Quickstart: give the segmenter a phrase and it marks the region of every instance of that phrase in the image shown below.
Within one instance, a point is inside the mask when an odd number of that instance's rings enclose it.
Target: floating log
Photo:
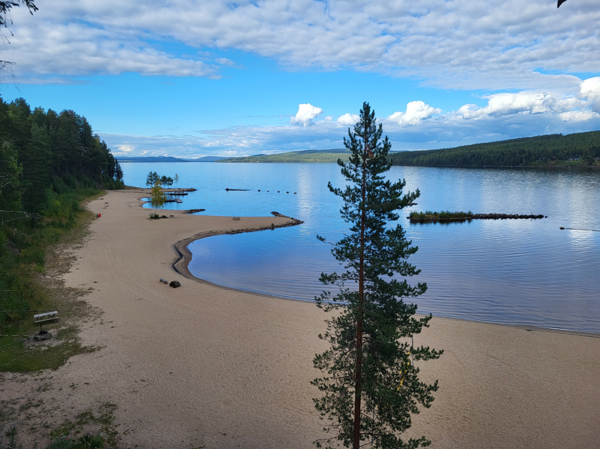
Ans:
[[[179,198],[169,198],[164,200],[165,203],[170,203],[174,202],[177,203],[182,203],[182,200]]]
[[[224,190],[229,191],[249,191],[249,189],[235,189],[227,188]]]
[[[169,195],[176,196],[185,196],[189,194],[186,192],[165,192]]]

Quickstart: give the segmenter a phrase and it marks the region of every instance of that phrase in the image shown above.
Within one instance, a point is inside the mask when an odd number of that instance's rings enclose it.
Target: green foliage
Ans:
[[[146,184],[146,186],[153,186],[158,182],[162,185],[168,186],[172,185],[174,181],[173,178],[165,176],[166,175],[161,176],[156,173],[158,172],[152,171],[147,175]],[[178,182],[178,177],[176,174],[176,179]]]
[[[151,195],[151,204],[153,208],[159,208],[163,206],[166,200],[166,195],[162,190],[160,181],[156,181],[152,188]]]
[[[163,176],[160,179],[161,184],[163,185],[170,186],[173,184],[173,180],[171,177]]]
[[[160,219],[160,215],[156,213],[150,213],[149,216],[150,219]]]
[[[66,437],[55,438],[45,449],[100,449],[104,447],[104,440],[102,436],[98,435],[84,435],[74,440],[70,438]]]
[[[419,412],[418,405],[430,407],[438,382],[429,385],[418,379],[419,370],[412,361],[438,358],[442,352],[425,347],[412,347],[412,337],[428,326],[431,316],[416,318],[417,305],[405,303],[403,298],[419,296],[426,291],[426,284],[409,285],[405,278],[419,274],[419,270],[407,262],[407,258],[418,250],[406,238],[401,225],[391,227],[387,224],[400,218],[396,211],[405,207],[419,196],[419,191],[403,194],[404,180],[392,183],[382,175],[391,168],[387,157],[391,146],[387,137],[381,142],[382,126],[377,127],[374,113],[366,102],[360,113],[360,119],[344,143],[352,153],[348,162],[337,161],[348,183],[344,189],[334,188],[329,182],[329,189],[345,201],[340,212],[344,220],[351,225],[349,234],[334,245],[331,253],[347,270],[342,273],[321,274],[323,284],[339,286],[339,293],[333,296],[327,290],[317,299],[317,305],[326,311],[335,309],[339,312],[327,321],[327,331],[318,337],[330,343],[329,350],[315,356],[314,366],[324,374],[312,382],[323,394],[314,401],[321,418],[327,422],[324,430],[334,433],[333,437],[315,442],[318,447],[333,447],[338,444],[357,447],[371,444],[374,448],[414,448],[430,444],[424,437],[404,441],[401,434],[411,426],[411,414]],[[403,280],[391,279],[395,274],[402,276]]]
[[[345,150],[306,150],[304,151],[289,152],[270,155],[260,155],[245,157],[231,158],[223,159],[217,162],[261,162],[284,163],[336,163],[341,158],[345,160],[351,155]]]
[[[146,186],[152,186],[158,181],[160,181],[160,176],[154,171],[153,173],[151,170],[147,176],[146,182]]]
[[[30,280],[33,273],[43,270],[46,247],[55,243],[84,219],[85,213],[80,204],[84,199],[101,192],[95,189],[82,188],[73,190],[65,190],[63,194],[58,194],[52,190],[48,190],[48,202],[52,204],[36,219],[29,218],[11,221],[0,227],[0,326],[19,321],[31,316],[31,310],[35,309],[43,298],[43,293],[38,290],[35,283]]]
[[[74,227],[82,212],[79,204],[87,197],[97,194],[100,188],[123,188],[122,171],[104,142],[95,134],[86,119],[71,111],[56,112],[37,108],[33,111],[22,98],[6,104],[0,97],[0,326],[23,319],[35,306],[34,289],[30,274],[43,270],[45,247],[57,241],[60,236]]]
[[[578,165],[593,165],[597,162],[593,158],[600,158],[600,131],[578,133],[564,136],[560,134],[514,139],[504,141],[463,146],[449,149],[401,152],[390,155],[393,165],[428,166],[447,166],[482,167]]]

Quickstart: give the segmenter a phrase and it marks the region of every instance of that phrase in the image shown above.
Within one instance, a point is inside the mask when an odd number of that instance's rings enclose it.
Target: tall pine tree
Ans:
[[[349,234],[334,245],[332,254],[347,270],[342,273],[321,274],[323,284],[340,286],[340,292],[333,297],[328,291],[317,298],[317,305],[326,311],[338,310],[329,321],[327,332],[319,337],[331,343],[330,349],[315,356],[314,365],[325,374],[312,382],[324,395],[314,400],[316,408],[327,423],[325,430],[336,435],[316,442],[317,447],[334,447],[340,443],[345,447],[414,448],[430,444],[425,437],[403,440],[401,434],[411,426],[411,414],[419,412],[418,405],[429,407],[433,399],[432,393],[438,389],[437,381],[430,386],[418,379],[419,370],[413,362],[438,358],[443,352],[424,347],[413,347],[411,338],[429,324],[431,315],[422,318],[414,317],[418,306],[404,302],[403,298],[420,296],[426,289],[425,283],[410,286],[406,279],[421,272],[406,261],[417,250],[406,237],[401,225],[388,226],[400,218],[397,212],[419,197],[419,191],[403,194],[404,179],[393,184],[382,175],[391,168],[388,156],[391,146],[387,137],[382,141],[382,125],[377,126],[375,116],[368,103],[364,103],[358,122],[343,144],[353,153],[348,162],[337,160],[348,183],[344,189],[335,188],[329,183],[329,190],[343,199],[344,205],[340,212],[344,220],[351,225]]]

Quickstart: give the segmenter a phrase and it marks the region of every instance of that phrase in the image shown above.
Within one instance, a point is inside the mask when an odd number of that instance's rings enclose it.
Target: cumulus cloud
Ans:
[[[350,126],[354,125],[359,121],[360,117],[356,114],[346,113],[338,118],[337,121],[340,125]]]
[[[132,153],[135,149],[135,147],[131,145],[117,145],[118,150],[112,150],[112,153],[116,155],[126,155]]]
[[[290,119],[292,123],[300,124],[304,126],[307,126],[311,124],[312,119],[316,118],[318,115],[322,114],[323,110],[308,103],[304,104],[300,104],[297,114]]]
[[[490,95],[486,97],[488,101],[486,106],[481,107],[471,104],[464,105],[457,110],[455,116],[465,120],[475,120],[532,114],[538,114],[559,117],[564,121],[572,121],[579,122],[593,119],[598,116],[597,112],[600,108],[600,77],[596,78],[591,78],[581,82],[578,94],[564,93],[559,91],[551,92],[540,92],[526,91],[514,93],[503,93]]]
[[[594,112],[600,113],[600,77],[595,77],[584,80],[581,84],[580,89],[580,97],[587,99],[591,102],[591,107]]]
[[[219,58],[201,57],[199,52],[233,49],[271,58],[290,68],[361,69],[399,76],[412,76],[438,86],[467,89],[550,88],[576,82],[572,76],[546,73],[592,73],[600,71],[600,43],[596,30],[600,15],[596,0],[580,0],[569,5],[567,10],[558,10],[547,0],[508,0],[496,3],[463,1],[429,0],[424,3],[411,0],[375,0],[367,2],[292,0],[237,1],[215,0],[210,2],[149,0],[142,2],[131,0],[116,1],[56,0],[31,17],[25,7],[12,10],[14,35],[3,59],[15,61],[20,75],[55,75],[69,72],[73,74],[120,73],[134,70],[148,75],[165,74],[177,76],[217,76],[221,66],[230,66],[231,62]],[[199,51],[195,56],[185,56],[169,48],[172,42]]]
[[[432,115],[441,113],[441,109],[432,107],[426,104],[422,101],[412,101],[407,104],[406,112],[396,112],[388,117],[387,120],[394,122],[402,126],[414,126],[418,124],[422,121],[432,116]]]

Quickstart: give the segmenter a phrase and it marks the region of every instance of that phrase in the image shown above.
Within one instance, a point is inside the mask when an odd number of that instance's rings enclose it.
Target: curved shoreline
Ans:
[[[303,223],[302,221],[280,215],[278,216],[288,218],[292,221],[276,225],[253,228],[246,228],[237,230],[223,231],[212,231],[200,233],[181,240],[172,245],[173,248],[177,255],[176,259],[172,262],[171,266],[173,270],[185,278],[204,284],[232,291],[240,292],[265,297],[276,298],[284,300],[307,302],[298,299],[281,297],[282,296],[272,295],[220,285],[195,276],[189,270],[189,264],[192,258],[192,254],[188,247],[193,242],[201,239],[219,235],[231,235],[245,233],[255,232],[299,225]]]
[[[261,227],[257,228],[251,228],[234,231],[212,231],[200,233],[190,237],[181,240],[172,245],[173,248],[177,255],[171,266],[175,272],[186,278],[199,283],[212,286],[226,290],[263,297],[276,298],[281,300],[296,301],[305,303],[310,301],[294,298],[286,297],[221,285],[195,276],[190,272],[188,267],[192,258],[192,254],[188,247],[193,242],[201,239],[221,235],[230,235],[242,233],[256,232],[266,230],[271,230],[271,227]],[[434,315],[435,317],[463,322],[469,322],[487,324],[498,326],[502,326],[535,332],[543,332],[560,333],[578,336],[596,338],[600,338],[600,333],[589,332],[521,324],[502,323],[496,322],[454,317],[442,315]],[[275,225],[275,228],[294,226],[295,224],[284,223],[280,225]],[[417,312],[419,314],[428,315],[428,313]]]

